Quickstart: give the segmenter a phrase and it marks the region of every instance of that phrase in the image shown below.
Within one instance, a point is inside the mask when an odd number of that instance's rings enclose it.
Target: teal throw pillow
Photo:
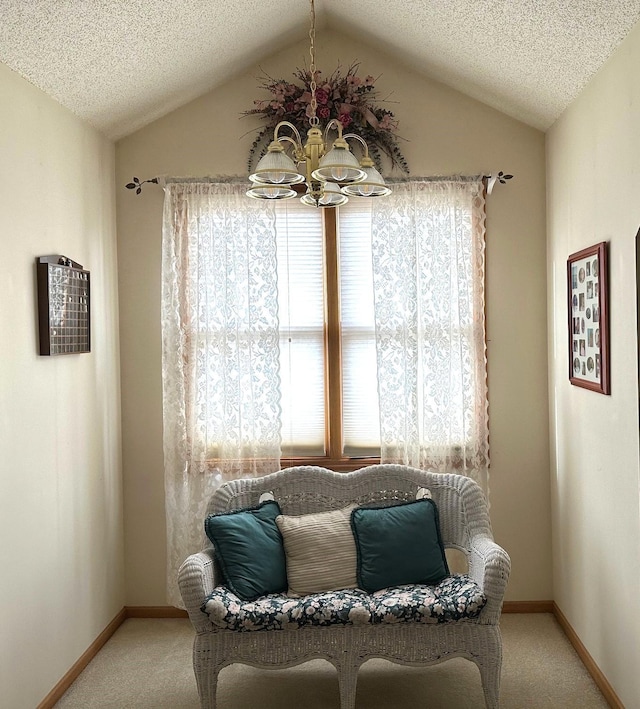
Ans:
[[[205,521],[205,530],[208,537],[214,545],[224,579],[227,587],[243,600],[250,601],[267,594],[287,592],[286,562],[282,538],[275,521],[281,511],[277,501],[266,501],[256,507],[210,516]]]
[[[449,574],[448,568],[440,533],[437,507],[432,499],[421,499],[391,506],[371,508],[357,508],[352,513],[351,522],[357,549],[357,577],[359,588],[371,593],[383,588],[408,584],[436,584]]]

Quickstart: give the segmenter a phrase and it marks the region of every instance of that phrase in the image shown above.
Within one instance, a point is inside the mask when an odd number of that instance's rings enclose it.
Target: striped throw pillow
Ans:
[[[296,516],[280,515],[276,517],[276,523],[282,536],[285,553],[289,596],[296,597],[326,591],[333,591],[357,587],[356,571],[357,567],[356,547],[350,523],[351,513],[356,506],[351,505],[342,509],[319,513]]]

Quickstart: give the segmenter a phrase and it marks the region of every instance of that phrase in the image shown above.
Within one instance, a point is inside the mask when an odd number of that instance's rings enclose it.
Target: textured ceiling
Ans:
[[[0,0],[0,60],[110,137],[122,137],[224,82],[230,75],[254,65],[276,49],[305,38],[308,31],[308,2],[302,0],[11,0]],[[335,26],[399,57],[413,68],[536,127],[546,130],[580,91],[640,18],[640,0],[316,0],[319,26]]]

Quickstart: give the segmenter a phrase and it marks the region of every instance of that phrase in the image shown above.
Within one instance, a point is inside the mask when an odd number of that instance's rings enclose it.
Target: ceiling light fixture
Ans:
[[[306,194],[300,199],[305,205],[319,207],[335,207],[346,203],[349,196],[372,197],[385,196],[391,193],[369,155],[367,142],[354,133],[343,135],[342,123],[336,119],[330,120],[322,133],[317,115],[315,47],[315,11],[314,0],[310,0],[311,27],[309,32],[310,42],[310,73],[311,77],[310,126],[304,145],[298,128],[288,121],[281,121],[275,127],[273,140],[249,178],[253,184],[246,193],[254,199],[289,199],[297,195],[294,185],[306,183]],[[352,139],[362,143],[363,156],[360,163],[350,150],[347,141]],[[328,135],[334,129],[338,134],[331,148],[327,151]],[[293,135],[280,135],[281,128],[288,128]],[[286,151],[288,145],[293,147],[291,158]]]

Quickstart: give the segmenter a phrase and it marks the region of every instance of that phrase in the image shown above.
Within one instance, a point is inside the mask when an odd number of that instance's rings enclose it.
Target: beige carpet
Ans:
[[[192,629],[187,620],[130,619],[125,622],[57,704],[57,709],[199,709],[199,704],[191,664]],[[501,709],[591,709],[608,706],[553,617],[547,614],[511,615],[503,616],[502,626],[504,654],[501,696]],[[374,659],[364,664],[358,675],[357,709],[474,709],[484,707],[478,669],[471,662],[457,658],[429,668],[409,668]],[[338,709],[339,703],[336,672],[329,663],[319,660],[286,670],[262,670],[234,664],[221,672],[218,690],[218,709]]]

